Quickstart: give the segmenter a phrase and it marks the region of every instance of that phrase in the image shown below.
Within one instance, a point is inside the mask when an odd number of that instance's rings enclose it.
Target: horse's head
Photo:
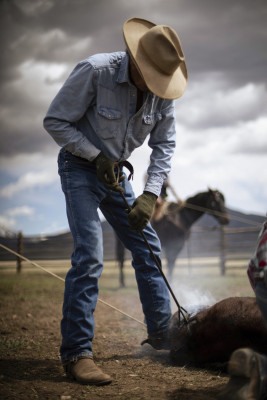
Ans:
[[[218,220],[221,225],[225,225],[229,223],[229,216],[226,209],[225,204],[225,200],[224,196],[221,192],[217,190],[213,190],[209,189],[208,196],[208,202],[207,207],[212,210],[214,211],[214,217]]]

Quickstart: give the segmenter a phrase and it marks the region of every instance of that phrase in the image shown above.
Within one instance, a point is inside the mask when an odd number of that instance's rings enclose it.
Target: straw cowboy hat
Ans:
[[[175,99],[181,97],[185,90],[187,83],[187,70],[184,56],[179,37],[171,27],[163,25],[157,25],[147,20],[136,18],[131,18],[124,23],[123,28],[124,39],[128,50],[131,57],[137,67],[150,91],[159,97],[166,99]]]

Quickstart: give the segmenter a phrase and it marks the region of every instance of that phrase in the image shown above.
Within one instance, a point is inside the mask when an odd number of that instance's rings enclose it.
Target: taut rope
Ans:
[[[65,279],[50,271],[41,266],[35,262],[32,261],[16,252],[0,243],[0,247],[19,257],[25,261],[26,261],[45,272],[62,281],[63,282],[65,282]],[[116,311],[125,316],[146,327],[146,325],[141,321],[133,317],[112,305],[99,298],[98,297],[98,301],[102,303]]]

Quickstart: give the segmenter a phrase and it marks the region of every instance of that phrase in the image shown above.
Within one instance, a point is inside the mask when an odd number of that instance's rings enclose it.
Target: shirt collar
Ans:
[[[125,52],[125,57],[123,57],[121,63],[119,72],[117,80],[118,83],[129,82],[130,82],[129,71],[129,56],[127,52]]]
[[[133,85],[130,78],[129,71],[129,63],[130,57],[128,53],[126,52],[125,51],[125,55],[122,59],[119,72],[118,75],[117,82],[120,83],[127,82],[132,85]],[[154,97],[156,97],[152,92],[148,90],[146,93],[152,93],[150,94]]]

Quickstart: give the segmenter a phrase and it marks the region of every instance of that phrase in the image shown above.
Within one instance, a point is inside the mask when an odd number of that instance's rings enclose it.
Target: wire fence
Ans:
[[[260,225],[243,228],[230,228],[219,226],[211,228],[197,226],[193,226],[189,237],[184,247],[179,255],[178,263],[181,258],[187,260],[189,271],[191,264],[195,258],[214,257],[219,260],[218,265],[220,274],[223,275],[232,269],[244,268],[254,252],[258,235],[260,230]],[[0,243],[5,246],[31,260],[49,260],[70,259],[73,249],[73,243],[70,231],[61,235],[42,237],[23,237],[21,232],[17,236],[11,237],[0,237]],[[116,260],[116,237],[112,229],[103,223],[104,260],[109,261]],[[17,271],[19,272],[22,267],[22,259],[9,252],[2,247],[0,249],[0,261],[6,261],[17,260]],[[127,249],[125,252],[125,259],[131,259],[131,253]]]

